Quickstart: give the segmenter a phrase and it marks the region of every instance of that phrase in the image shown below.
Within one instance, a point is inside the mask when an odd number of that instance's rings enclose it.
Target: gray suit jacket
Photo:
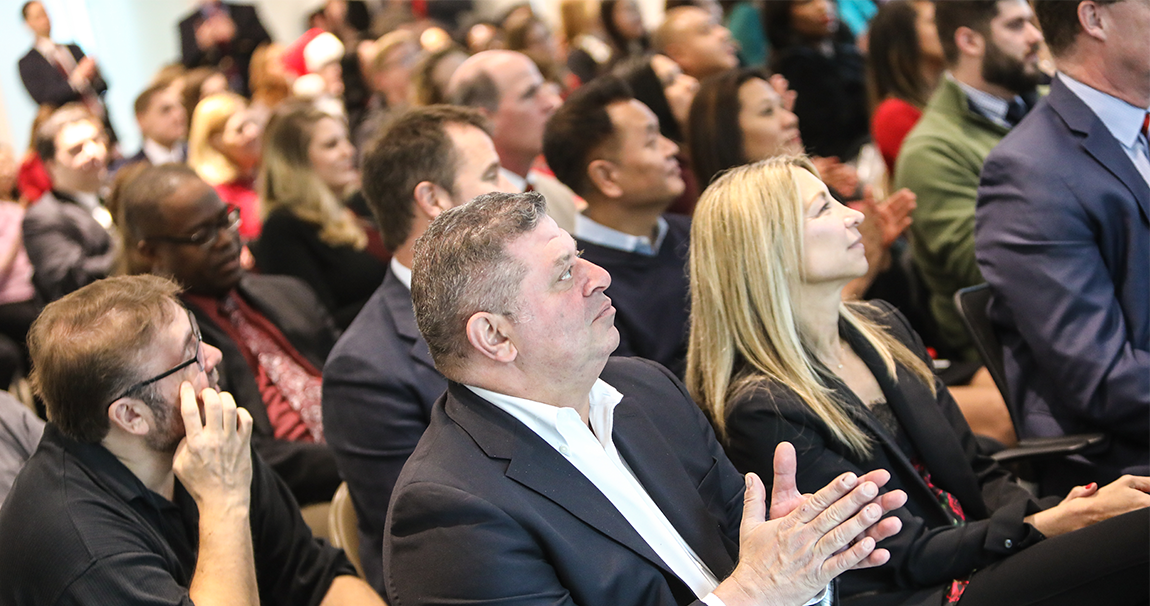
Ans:
[[[49,303],[85,285],[108,275],[114,265],[117,251],[112,234],[95,220],[89,211],[59,192],[49,191],[27,210],[23,222],[24,244],[35,271],[33,281],[39,293]]]

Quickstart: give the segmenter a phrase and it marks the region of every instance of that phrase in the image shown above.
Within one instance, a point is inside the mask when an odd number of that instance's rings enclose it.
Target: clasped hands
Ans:
[[[740,558],[735,570],[713,592],[728,606],[757,605],[803,605],[826,587],[832,579],[849,569],[867,568],[884,564],[889,558],[889,552],[876,547],[876,543],[897,533],[902,528],[900,519],[881,517],[906,503],[906,494],[899,489],[881,494],[879,489],[889,481],[891,475],[885,470],[876,470],[859,477],[852,473],[843,474],[813,495],[800,494],[795,483],[796,455],[792,444],[782,442],[776,449],[774,459],[774,479],[768,519],[765,486],[755,473],[747,473],[743,515],[740,531]]]

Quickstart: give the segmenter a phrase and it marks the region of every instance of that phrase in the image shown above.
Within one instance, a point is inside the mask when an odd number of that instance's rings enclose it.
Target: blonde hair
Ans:
[[[794,391],[829,428],[835,439],[861,458],[869,458],[873,442],[851,419],[844,406],[818,376],[828,370],[812,355],[796,309],[796,293],[803,280],[803,207],[794,170],[802,169],[818,176],[818,172],[806,157],[782,156],[735,168],[719,176],[701,195],[693,219],[689,262],[691,306],[686,382],[693,397],[708,414],[721,437],[725,439],[729,401],[764,383],[779,383]],[[895,361],[906,366],[933,390],[933,375],[924,362],[882,328],[859,315],[844,303],[838,313],[878,352],[891,378],[895,377]]]
[[[318,176],[311,165],[308,151],[316,125],[321,119],[343,119],[324,112],[311,103],[293,102],[284,105],[271,117],[264,134],[263,158],[258,181],[260,197],[265,216],[278,208],[285,208],[298,218],[319,227],[319,239],[332,246],[350,246],[360,251],[366,246],[367,236],[351,211],[342,204],[342,197],[351,192],[333,192]]]
[[[212,144],[211,138],[222,133],[229,118],[235,114],[246,109],[247,104],[243,97],[230,92],[215,94],[201,100],[196,106],[192,116],[188,140],[188,163],[204,181],[213,186],[234,182],[241,176],[240,169],[222,152]]]

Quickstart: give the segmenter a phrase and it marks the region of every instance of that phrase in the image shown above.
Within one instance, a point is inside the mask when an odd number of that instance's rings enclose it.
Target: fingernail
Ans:
[[[870,482],[866,482],[861,488],[862,494],[867,497],[874,497],[877,493],[877,486]]]
[[[748,474],[744,477],[745,481],[745,488],[749,490],[752,486],[751,476]]]
[[[1092,482],[1083,487],[1087,490],[1091,490],[1095,489],[1097,485],[1095,482]]]
[[[854,486],[857,481],[857,477],[855,474],[848,472],[846,476],[844,476],[843,481],[843,485],[849,488]]]

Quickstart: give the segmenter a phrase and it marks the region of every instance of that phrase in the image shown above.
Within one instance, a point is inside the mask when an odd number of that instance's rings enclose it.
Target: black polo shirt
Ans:
[[[177,478],[172,502],[150,490],[110,452],[98,444],[84,444],[66,437],[50,423],[38,448],[17,479],[0,515],[0,605],[113,604],[192,604],[187,592],[195,569],[198,549],[198,507]],[[318,605],[336,576],[356,574],[343,552],[312,536],[287,488],[253,451],[251,520],[254,554],[261,604]]]

